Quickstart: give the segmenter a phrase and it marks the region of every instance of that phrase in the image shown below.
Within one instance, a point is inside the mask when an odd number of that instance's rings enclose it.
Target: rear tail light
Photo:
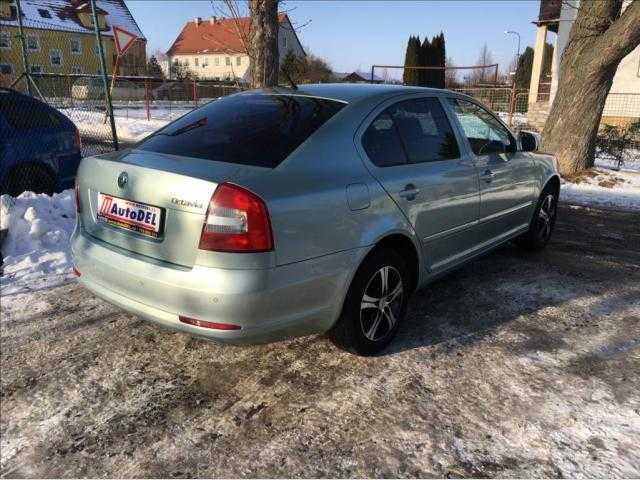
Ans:
[[[76,176],[74,189],[75,193],[75,200],[76,212],[79,213],[81,212],[80,197],[80,189],[77,177]]]
[[[74,131],[74,144],[73,142],[74,147],[78,149],[79,151],[81,148],[81,141],[80,134],[78,128],[75,128]]]
[[[199,249],[212,251],[231,252],[261,252],[273,250],[273,239],[269,216],[265,203],[258,196],[239,186],[227,183],[222,183],[216,188],[209,205],[199,244]]]
[[[199,320],[188,317],[183,316],[179,316],[179,321],[187,324],[204,328],[214,329],[219,330],[239,330],[242,328],[238,325],[215,322],[211,322],[207,321]]]

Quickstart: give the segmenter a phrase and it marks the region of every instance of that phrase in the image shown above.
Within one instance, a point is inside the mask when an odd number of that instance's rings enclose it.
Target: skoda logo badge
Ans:
[[[117,180],[118,185],[120,188],[124,188],[128,182],[128,174],[125,172],[121,172]]]

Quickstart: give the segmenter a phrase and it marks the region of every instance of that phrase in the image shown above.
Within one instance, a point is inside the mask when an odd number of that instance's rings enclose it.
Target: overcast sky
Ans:
[[[520,32],[522,43],[521,50],[535,41],[535,27],[531,22],[536,20],[540,1],[519,0],[485,1],[480,0],[470,1],[339,1],[312,0],[298,1],[289,0],[283,5],[295,26],[301,26],[298,35],[303,45],[311,52],[326,59],[336,71],[369,70],[372,64],[402,64],[408,36],[412,34],[431,37],[442,30],[445,34],[447,53],[457,65],[475,65],[482,43],[487,42],[495,60],[504,71],[515,55],[517,43],[516,37],[504,35],[505,29]],[[158,50],[166,51],[178,34],[185,22],[198,16],[209,17],[215,12],[210,1],[125,0],[148,40],[148,53]]]

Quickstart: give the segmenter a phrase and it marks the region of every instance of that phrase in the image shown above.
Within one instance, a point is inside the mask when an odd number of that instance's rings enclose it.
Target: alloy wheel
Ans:
[[[404,292],[402,278],[398,270],[391,266],[384,266],[375,272],[370,279],[364,291],[360,309],[360,324],[362,332],[367,339],[375,342],[387,336],[393,329],[399,318],[402,309]]]
[[[556,214],[555,196],[551,194],[547,194],[544,198],[541,204],[539,211],[537,227],[537,233],[538,237],[541,241],[545,241],[550,237],[554,219]]]

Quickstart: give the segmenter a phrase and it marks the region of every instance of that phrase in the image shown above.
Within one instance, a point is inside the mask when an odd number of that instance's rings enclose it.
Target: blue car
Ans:
[[[0,194],[8,194],[16,196],[25,191],[50,194],[73,187],[77,169],[81,159],[81,149],[79,133],[74,123],[57,110],[41,101],[10,89],[0,88]]]

